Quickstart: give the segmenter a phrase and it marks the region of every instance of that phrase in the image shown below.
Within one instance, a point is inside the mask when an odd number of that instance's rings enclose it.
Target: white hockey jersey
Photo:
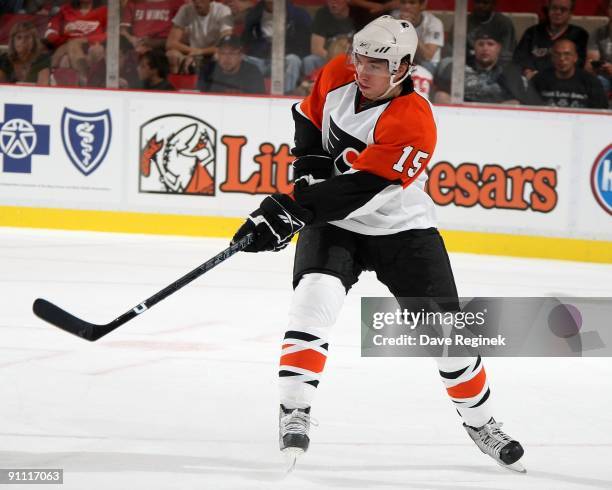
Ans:
[[[366,235],[385,235],[411,229],[422,229],[436,226],[434,204],[425,190],[427,177],[424,171],[435,149],[437,133],[431,104],[408,85],[398,97],[362,105],[360,92],[354,80],[354,72],[345,54],[327,63],[313,87],[313,92],[293,110],[296,129],[294,154],[298,157],[294,166],[297,172],[308,173],[309,162],[316,161],[319,169],[323,160],[331,168],[326,181],[302,188],[296,186],[295,197],[297,202],[315,213],[316,221],[325,221],[342,228]]]

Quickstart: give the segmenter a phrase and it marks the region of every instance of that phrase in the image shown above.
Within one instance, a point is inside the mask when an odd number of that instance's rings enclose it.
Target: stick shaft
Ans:
[[[229,258],[236,253],[242,250],[252,242],[252,234],[246,236],[196,268],[186,274],[160,291],[156,293],[116,319],[115,322],[127,317],[126,321],[145,311],[169,296],[193,281],[194,280]]]
[[[78,318],[48,301],[40,298],[35,300],[33,307],[34,313],[40,318],[63,330],[90,341],[95,341],[116,329],[153,306],[240,251],[245,249],[254,239],[254,234],[250,233],[215,256],[172,283],[107,324],[101,325],[90,323]]]

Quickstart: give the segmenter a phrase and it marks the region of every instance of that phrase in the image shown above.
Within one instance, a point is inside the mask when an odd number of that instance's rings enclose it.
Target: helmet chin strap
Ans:
[[[411,71],[409,67],[406,71],[405,75],[400,79],[394,82],[393,81],[393,76],[395,75],[392,75],[389,82],[389,86],[385,92],[380,96],[375,99],[376,100],[380,100],[385,98],[389,95],[391,91],[404,82],[406,78],[410,75]]]

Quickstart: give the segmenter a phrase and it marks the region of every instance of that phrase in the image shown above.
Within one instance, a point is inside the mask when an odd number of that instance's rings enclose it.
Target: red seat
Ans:
[[[197,82],[197,75],[183,74],[168,74],[168,81],[173,85],[176,90],[196,90]]]
[[[55,85],[60,86],[78,86],[79,76],[77,71],[70,68],[63,68],[59,67],[52,70],[52,76],[55,81]]]

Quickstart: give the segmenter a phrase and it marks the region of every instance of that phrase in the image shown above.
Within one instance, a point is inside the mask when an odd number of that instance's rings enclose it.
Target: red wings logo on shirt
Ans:
[[[68,22],[66,25],[64,30],[72,35],[79,33],[85,36],[90,34],[94,32],[98,29],[100,25],[100,21],[94,21],[78,20],[76,21]]]

